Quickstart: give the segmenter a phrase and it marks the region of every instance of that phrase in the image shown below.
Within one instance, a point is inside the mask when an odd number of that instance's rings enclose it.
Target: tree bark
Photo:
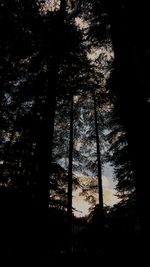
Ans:
[[[40,127],[38,144],[37,145],[37,170],[36,174],[37,184],[37,196],[34,202],[33,207],[32,214],[34,231],[33,232],[34,237],[37,242],[35,245],[35,250],[36,254],[40,253],[46,256],[48,248],[47,247],[48,241],[46,237],[48,230],[48,217],[49,195],[49,182],[51,170],[52,147],[53,143],[54,122],[55,118],[55,113],[57,90],[57,85],[59,74],[59,69],[61,61],[63,57],[64,29],[64,24],[66,5],[66,1],[62,0],[60,5],[60,9],[56,15],[57,16],[57,25],[54,26],[57,31],[57,36],[55,33],[54,37],[48,37],[52,39],[53,44],[52,59],[50,63],[52,67],[50,72],[48,73],[49,77],[47,77],[48,83],[46,100],[43,109],[41,126]],[[38,231],[38,237],[35,235]]]
[[[102,211],[103,209],[103,194],[102,179],[102,175],[101,158],[100,146],[99,133],[98,124],[97,107],[96,102],[95,91],[92,92],[93,96],[94,108],[95,126],[96,143],[97,153],[97,159],[98,175],[98,185],[99,195],[98,193],[99,197],[99,205]]]
[[[68,247],[70,253],[72,250],[72,178],[72,173],[73,155],[73,107],[74,105],[73,94],[72,92],[71,99],[70,116],[70,134],[69,151],[69,158],[68,175],[68,201],[67,206],[68,224]]]

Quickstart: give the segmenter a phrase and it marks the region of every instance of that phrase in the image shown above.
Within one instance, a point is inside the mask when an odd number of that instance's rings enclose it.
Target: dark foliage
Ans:
[[[148,185],[149,171],[150,132],[149,127],[150,103],[150,93],[149,62],[150,52],[148,7],[145,1],[139,4],[135,1],[121,0],[66,1],[62,0],[49,10],[43,9],[45,1],[21,0],[1,0],[0,5],[0,154],[0,229],[1,233],[0,248],[0,261],[7,265],[27,263],[35,266],[39,264],[48,264],[59,255],[65,261],[65,256],[70,257],[68,253],[68,246],[73,249],[72,257],[77,258],[81,254],[96,261],[104,259],[108,253],[113,256],[117,253],[134,258],[141,248],[140,243],[143,244],[143,257],[147,251],[144,240],[149,234],[148,220],[149,198],[149,189]],[[82,170],[83,175],[92,173],[99,178],[99,204],[93,210],[87,218],[74,218],[72,204],[72,190],[80,187],[82,191],[81,196],[86,195],[87,188],[96,190],[95,181],[91,179],[86,189],[80,184],[80,180],[74,173]],[[116,189],[121,201],[112,208],[103,207],[102,166],[105,162],[111,162],[114,168],[114,178],[116,182]],[[94,59],[90,59],[91,52],[97,49],[102,52]],[[105,138],[109,148],[105,156],[106,145],[101,143]],[[68,227],[72,226],[70,230],[71,240],[68,235]],[[114,61],[110,59],[113,47]],[[68,213],[72,224],[68,224]],[[77,20],[82,19],[77,27]],[[112,247],[107,250],[107,243]]]

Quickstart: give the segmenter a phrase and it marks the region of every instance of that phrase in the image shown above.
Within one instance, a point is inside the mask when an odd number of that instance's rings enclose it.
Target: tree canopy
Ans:
[[[81,1],[16,0],[0,2],[0,30],[1,34],[0,45],[0,140],[0,207],[2,239],[0,250],[5,261],[12,256],[14,264],[25,258],[27,263],[32,255],[32,264],[41,263],[49,259],[48,252],[52,257],[56,254],[86,251],[100,255],[105,254],[107,241],[111,241],[116,238],[120,243],[120,234],[137,249],[136,240],[140,243],[149,232],[147,212],[149,205],[148,189],[149,166],[150,132],[148,127],[150,94],[149,89],[149,18],[147,4],[126,0],[111,1],[107,0]],[[113,169],[113,178],[116,184],[115,189],[120,202],[112,207],[104,206],[103,170],[106,164],[111,164]],[[73,199],[73,192],[80,188],[80,194],[91,206],[91,211],[86,218],[76,218],[74,214]],[[123,243],[123,252],[115,241],[116,246],[122,255],[125,250],[129,251]],[[92,236],[98,235],[95,244]],[[26,251],[25,242],[29,243]],[[13,248],[13,242],[16,238],[16,243]]]

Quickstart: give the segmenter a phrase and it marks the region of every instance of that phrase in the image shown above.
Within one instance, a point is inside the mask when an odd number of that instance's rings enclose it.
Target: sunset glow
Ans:
[[[85,200],[85,197],[83,196],[81,196],[82,189],[79,188],[73,192],[73,206],[74,210],[73,212],[76,217],[83,217],[88,215],[89,213],[89,209],[91,206],[89,202]],[[118,198],[115,196],[116,192],[111,183],[109,178],[105,176],[103,176],[103,197],[104,205],[112,206],[117,203],[119,202]],[[96,203],[98,203],[98,194],[94,193],[93,194],[94,198],[96,199]]]

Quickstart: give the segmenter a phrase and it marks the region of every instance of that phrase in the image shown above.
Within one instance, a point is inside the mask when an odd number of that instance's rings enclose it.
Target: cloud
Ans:
[[[104,189],[104,204],[107,205],[112,206],[118,202],[119,202],[119,198],[118,200],[117,196],[115,196],[116,192],[116,190],[109,188],[111,189],[107,188],[109,189]]]
[[[114,189],[114,185],[115,185],[111,177],[104,175],[102,176],[103,192],[103,197],[104,205],[112,206],[117,203],[119,202],[119,200],[115,194],[116,194],[116,190]],[[84,196],[81,196],[82,189],[80,188],[79,188],[73,191],[73,206],[75,210],[74,212],[75,216],[79,217],[88,215],[90,206],[90,202],[89,204],[85,199]],[[95,182],[97,182],[97,178],[83,175],[80,175],[80,183],[85,186],[86,185],[88,185],[90,181]],[[98,187],[97,189],[97,193],[95,192],[91,193],[90,191],[89,194],[92,194],[96,200],[97,204],[98,202]]]
[[[89,214],[89,212],[90,204],[86,201],[85,201],[84,197],[79,195],[82,190],[80,189],[78,189],[74,191],[73,194],[73,206],[75,210],[74,211],[74,215],[77,217],[85,216]]]
[[[116,195],[114,194],[116,194],[116,190],[114,189],[114,185],[113,185],[111,180],[107,176],[103,176],[102,180],[103,188],[103,192],[104,204],[112,206],[118,202],[119,201]]]
[[[110,188],[111,185],[108,177],[104,176],[103,175],[102,180],[103,188],[105,189],[106,188]]]

